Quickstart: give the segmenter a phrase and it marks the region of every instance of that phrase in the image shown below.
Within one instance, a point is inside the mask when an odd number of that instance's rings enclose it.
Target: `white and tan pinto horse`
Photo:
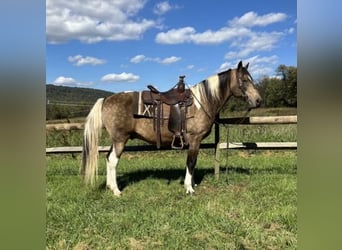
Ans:
[[[106,185],[113,192],[115,196],[120,196],[121,192],[118,187],[117,183],[116,168],[125,146],[128,139],[139,138],[152,144],[156,143],[156,134],[153,130],[153,123],[152,119],[144,118],[135,118],[133,115],[133,93],[118,93],[106,98],[98,99],[89,114],[85,125],[83,147],[83,155],[81,173],[86,184],[94,185],[96,180],[98,170],[98,142],[99,134],[104,126],[107,130],[112,141],[112,145],[106,159],[107,161]],[[253,82],[253,79],[248,71],[248,64],[243,66],[241,60],[236,69],[231,69],[212,76],[192,87],[193,103],[188,109],[188,119],[186,125],[186,138],[189,145],[187,154],[186,169],[184,184],[186,192],[192,194],[194,190],[193,176],[201,141],[210,134],[216,116],[231,96],[240,97],[244,98],[248,103],[251,109],[260,106],[261,100],[260,95]],[[171,144],[173,134],[168,130],[167,127],[161,129],[162,144]]]

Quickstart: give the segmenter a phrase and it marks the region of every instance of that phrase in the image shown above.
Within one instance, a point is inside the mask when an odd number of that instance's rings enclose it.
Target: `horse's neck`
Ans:
[[[200,99],[195,96],[194,99],[195,99],[193,104],[192,105],[196,111],[204,112],[207,117],[213,121],[218,113],[222,110],[223,107],[227,102],[231,95],[230,88],[230,86],[228,85],[224,95],[219,99],[214,100],[216,101],[211,101],[207,98],[208,99]]]
[[[212,114],[212,115],[216,116],[222,109],[226,103],[227,103],[229,98],[230,98],[230,93],[228,93],[226,97],[225,95],[225,99],[224,97],[220,102],[216,103],[216,105],[213,105],[212,112],[211,110]]]
[[[212,107],[211,110],[212,115],[215,116],[219,113],[227,102],[231,95],[230,84],[230,83],[231,78],[226,84],[226,86],[221,94],[220,98],[216,99],[215,102],[210,103],[207,105]]]
[[[226,82],[224,84],[225,86],[222,97],[218,103],[217,102],[215,114],[217,114],[221,111],[224,106],[228,101],[232,95],[231,83],[235,81],[237,81],[236,76],[236,70],[229,70],[229,71]]]
[[[210,77],[205,81],[195,86],[191,89],[193,93],[194,97],[194,103],[198,110],[204,109],[203,110],[206,114],[207,112],[207,116],[214,117],[218,114],[225,104],[227,103],[233,92],[231,88],[233,84],[235,86],[237,82],[237,78],[236,69],[232,69]]]

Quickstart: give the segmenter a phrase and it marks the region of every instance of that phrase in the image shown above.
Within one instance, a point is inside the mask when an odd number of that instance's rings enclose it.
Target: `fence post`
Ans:
[[[219,159],[220,155],[219,156],[220,149],[219,151],[220,139],[220,129],[219,122],[220,116],[218,113],[215,118],[215,143],[215,157],[214,170],[215,178],[218,179],[219,177],[219,171],[220,163]]]

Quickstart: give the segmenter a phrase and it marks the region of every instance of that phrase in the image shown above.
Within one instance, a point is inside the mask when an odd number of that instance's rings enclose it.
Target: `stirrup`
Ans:
[[[182,146],[178,147],[174,145],[175,141],[176,135],[173,135],[173,139],[171,144],[171,148],[174,149],[183,149],[184,145],[183,137],[182,135],[176,136],[179,137],[180,141],[180,145]]]

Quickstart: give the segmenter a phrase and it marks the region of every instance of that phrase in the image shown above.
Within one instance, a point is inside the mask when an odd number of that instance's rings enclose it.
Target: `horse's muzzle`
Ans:
[[[262,98],[260,97],[257,98],[253,100],[252,99],[248,99],[249,107],[252,108],[256,108],[260,107],[262,102]]]
[[[257,98],[255,101],[255,106],[256,108],[261,106],[262,100],[261,98]]]

